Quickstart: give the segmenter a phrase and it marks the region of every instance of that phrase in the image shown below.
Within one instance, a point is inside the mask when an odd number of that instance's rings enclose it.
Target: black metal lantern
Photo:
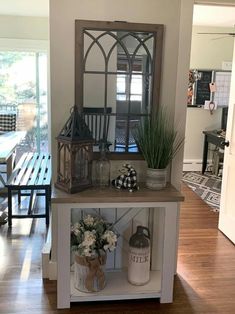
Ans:
[[[92,135],[82,116],[80,115],[76,106],[73,106],[70,117],[62,129],[58,137],[56,138],[58,142],[58,150],[57,181],[55,184],[56,187],[70,193],[75,193],[91,186],[92,182],[92,167],[93,141]]]

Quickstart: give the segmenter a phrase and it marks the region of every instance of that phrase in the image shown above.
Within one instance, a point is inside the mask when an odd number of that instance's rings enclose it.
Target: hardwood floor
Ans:
[[[13,220],[12,232],[6,225],[0,227],[0,314],[25,314],[30,313],[34,314],[73,313],[81,314],[104,313],[121,313],[125,314],[132,313],[161,313],[165,314],[176,313],[184,314],[197,313],[206,313],[235,314],[235,247],[217,228],[218,214],[211,211],[209,207],[187,187],[183,185],[183,193],[186,198],[181,210],[178,266],[174,289],[174,302],[170,304],[161,304],[154,300],[124,301],[72,304],[71,310],[56,310],[56,281],[41,280],[40,257],[40,252],[46,237],[46,231],[44,219],[38,219],[31,224],[31,220]]]

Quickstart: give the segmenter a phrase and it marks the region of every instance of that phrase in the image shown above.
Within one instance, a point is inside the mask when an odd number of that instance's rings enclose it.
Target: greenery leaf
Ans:
[[[163,169],[167,167],[174,157],[176,153],[180,150],[184,142],[184,138],[180,137],[174,127],[167,112],[164,108],[160,108],[156,115],[152,116],[153,117],[148,116],[143,119],[138,126],[134,134],[135,140],[139,149],[143,156],[146,161],[149,168],[158,169]]]

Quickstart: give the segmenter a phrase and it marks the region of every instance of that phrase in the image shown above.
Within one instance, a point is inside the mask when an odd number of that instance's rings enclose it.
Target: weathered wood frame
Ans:
[[[83,104],[83,75],[84,71],[83,66],[84,40],[84,30],[111,31],[125,31],[146,32],[150,32],[154,34],[153,69],[152,92],[152,97],[151,114],[155,114],[157,110],[159,105],[160,93],[161,71],[162,56],[163,36],[163,24],[149,24],[139,23],[115,22],[103,21],[81,20],[76,20],[75,23],[75,103],[78,107],[79,110],[82,110]],[[139,153],[128,153],[112,152],[110,155],[111,159],[121,159],[125,158],[134,159],[143,159]]]

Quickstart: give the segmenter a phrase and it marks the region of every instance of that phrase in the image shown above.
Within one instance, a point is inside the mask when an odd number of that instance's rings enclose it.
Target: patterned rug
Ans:
[[[219,211],[220,205],[220,200],[221,186],[222,180],[221,178],[211,174],[207,173],[203,175],[199,172],[184,172],[183,175],[182,181],[189,187],[199,196],[211,207],[213,211]]]

